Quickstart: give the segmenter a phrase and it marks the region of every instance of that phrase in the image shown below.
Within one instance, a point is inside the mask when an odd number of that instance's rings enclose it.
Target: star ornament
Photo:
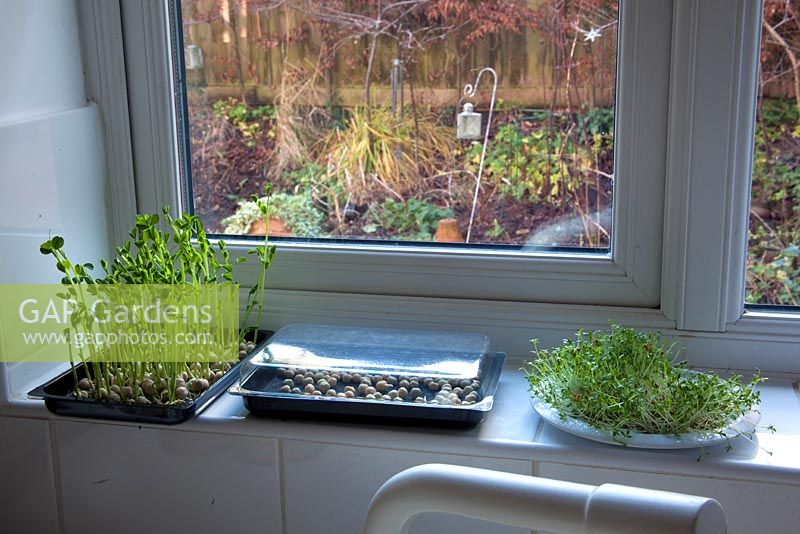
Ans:
[[[593,42],[602,35],[598,28],[592,28],[588,31],[583,31],[584,35],[584,41],[586,42],[590,41]]]

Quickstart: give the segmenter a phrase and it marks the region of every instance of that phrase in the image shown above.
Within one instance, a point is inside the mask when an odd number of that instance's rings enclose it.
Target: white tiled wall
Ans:
[[[0,417],[0,499],[0,531],[9,534],[27,533],[38,534],[57,532],[58,528],[57,503],[48,422],[44,420],[34,420]]]
[[[352,534],[360,532],[370,500],[384,482],[394,475],[410,467],[430,463],[441,463],[483,468],[520,474],[530,474],[531,465],[529,461],[472,457],[314,443],[286,440],[283,452],[285,483],[284,496],[286,507],[286,534],[305,534],[318,532],[328,534]],[[525,530],[436,513],[426,513],[415,518],[407,534],[441,534],[447,532],[463,534],[524,534]]]
[[[596,485],[608,482],[714,497],[722,503],[731,534],[779,534],[800,532],[800,480],[798,485],[762,483],[594,468],[546,462],[416,452],[409,450],[414,443],[400,443],[393,449],[205,432],[172,427],[144,427],[106,422],[31,419],[0,417],[0,533],[34,533],[199,533],[255,532],[281,534],[354,534],[360,532],[369,501],[380,486],[393,475],[409,467],[426,463],[449,463]],[[409,534],[522,534],[527,531],[431,512],[414,519]]]
[[[274,439],[181,431],[174,429],[59,421],[54,423],[60,473],[64,532],[80,534],[129,533],[206,533],[251,532],[277,534],[281,533],[281,505],[277,445]]]

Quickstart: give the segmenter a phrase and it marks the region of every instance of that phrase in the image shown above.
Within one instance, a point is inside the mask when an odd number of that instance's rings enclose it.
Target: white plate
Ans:
[[[734,438],[743,433],[748,434],[753,432],[762,417],[756,409],[752,409],[720,432],[691,433],[675,435],[632,433],[629,438],[624,438],[625,446],[637,448],[658,449],[681,449],[712,446],[727,442],[730,438]],[[562,418],[558,411],[540,399],[533,398],[531,402],[534,408],[542,418],[557,428],[577,436],[591,440],[619,446],[623,446],[620,442],[615,441],[611,433],[596,428],[583,421],[570,417]]]

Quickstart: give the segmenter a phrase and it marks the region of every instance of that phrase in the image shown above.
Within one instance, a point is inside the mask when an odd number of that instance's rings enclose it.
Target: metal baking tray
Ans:
[[[247,409],[257,415],[287,418],[306,418],[355,422],[452,426],[472,426],[480,423],[491,409],[505,358],[504,353],[491,351],[489,339],[484,335],[444,332],[433,332],[317,325],[291,325],[279,330],[261,352],[254,353],[241,368],[239,381],[229,389],[230,393],[242,396]],[[421,396],[426,402],[369,400],[363,396],[347,397],[285,392],[280,391],[289,374],[296,376],[299,369],[308,374],[336,375],[340,377],[330,389],[341,395],[347,386],[357,387],[361,383],[352,380],[353,375],[370,376],[374,388],[378,377],[396,379],[399,383],[388,387],[387,397],[391,390],[399,391],[400,380],[417,378]],[[448,382],[453,390],[463,383],[479,384],[473,404],[438,404],[433,402],[441,392],[424,387],[425,378]],[[302,392],[305,385],[293,383]],[[351,381],[345,382],[345,375],[351,376]]]

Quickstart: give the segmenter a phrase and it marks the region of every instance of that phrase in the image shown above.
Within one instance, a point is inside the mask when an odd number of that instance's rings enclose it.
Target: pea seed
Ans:
[[[326,396],[331,397],[336,397],[337,395],[336,391],[334,389],[330,389],[325,392],[325,394]]]
[[[136,396],[136,403],[141,404],[148,405],[152,403],[145,397],[143,396],[138,396],[137,398]]]
[[[188,395],[188,391],[186,387],[177,387],[175,391],[175,397],[180,400],[185,399]]]
[[[310,385],[314,384],[315,381],[313,377],[305,377],[303,380],[303,384],[306,385]]]
[[[399,397],[395,397],[391,399],[394,402],[403,402],[403,399]]]
[[[301,394],[302,392],[303,391],[299,388],[295,387],[296,388],[292,388],[291,391],[292,394]]]
[[[418,388],[416,387],[411,389],[409,393],[412,400],[416,400],[418,398],[422,396],[422,391]]]
[[[143,390],[146,396],[154,396],[157,392],[157,391],[156,387],[153,381],[148,379],[144,382],[143,386]]]
[[[463,390],[465,394],[470,395],[468,394],[473,393],[474,389],[471,385],[467,385]]]
[[[352,391],[346,391],[345,390],[344,395],[346,398],[353,398],[355,397],[355,393]]]
[[[79,397],[83,399],[84,399],[88,398],[89,395],[87,391],[85,390],[80,390],[79,393]]]
[[[331,387],[335,387],[338,382],[338,380],[335,376],[331,376],[328,380],[328,384],[329,383]]]
[[[283,385],[280,389],[279,391],[282,393],[290,393],[292,388],[288,385]]]
[[[392,399],[393,400],[396,398],[398,398],[398,391],[394,390],[393,390],[388,393],[388,397]]]
[[[314,390],[312,394],[312,395],[317,396],[322,396],[322,393],[318,390]]]
[[[298,384],[302,384],[304,381],[304,376],[301,374],[296,374],[293,378],[294,383]]]
[[[121,399],[118,393],[113,392],[108,395],[108,400],[114,402],[119,402]]]
[[[458,387],[457,387],[453,389],[453,393],[454,393],[460,397],[463,397],[464,392],[463,392],[462,388]]]
[[[347,384],[353,381],[353,376],[347,373],[343,373],[341,376],[341,379],[343,383]]]
[[[352,377],[352,381],[356,382],[360,382],[362,379],[362,375],[358,373],[353,373],[351,379]]]
[[[81,380],[80,378],[78,385],[80,389],[85,390],[89,390],[91,387],[91,382],[86,378],[82,378]]]
[[[387,390],[388,388],[388,383],[383,380],[379,380],[375,385],[376,390],[383,392]]]
[[[439,384],[436,382],[431,381],[428,385],[428,389],[429,389],[432,391],[438,391],[440,388]]]
[[[331,389],[331,385],[327,382],[323,380],[319,382],[317,386],[319,390],[323,393],[327,393]],[[333,389],[334,393],[335,395],[335,389],[334,391]]]
[[[401,387],[398,391],[398,396],[403,399],[405,399],[408,395],[408,391],[405,387]]]
[[[417,381],[413,381],[413,380],[409,382],[409,388],[418,388],[419,386],[419,382]]]
[[[423,397],[418,397],[414,399],[415,404],[416,403],[422,404],[426,403],[426,399]]]
[[[319,372],[316,372],[313,377],[315,381],[319,381],[324,379],[325,375],[323,373]]]
[[[354,393],[355,393],[356,390],[355,389],[353,386],[345,386],[344,390],[345,392],[350,391]]]
[[[409,388],[410,382],[407,380],[400,380],[399,385],[401,387]]]
[[[367,394],[368,385],[364,383],[361,383],[358,387],[358,391],[359,395],[363,396]]]
[[[294,383],[295,382],[291,379],[285,379],[282,381],[282,385],[289,386],[291,387]]]
[[[367,394],[373,394],[373,396],[376,392],[376,388],[370,386],[366,388]]]
[[[375,394],[374,392],[374,398],[377,400],[379,400],[383,398],[383,396],[380,392],[376,392]]]
[[[471,383],[471,382],[472,381],[464,379],[466,380],[461,380],[458,385],[462,388],[464,388],[472,384]]]
[[[307,385],[306,383],[304,390],[305,392],[310,394],[314,392],[315,391],[315,387],[313,384],[309,383]]]
[[[367,394],[364,399],[373,400],[375,399],[375,395],[373,394]]]

